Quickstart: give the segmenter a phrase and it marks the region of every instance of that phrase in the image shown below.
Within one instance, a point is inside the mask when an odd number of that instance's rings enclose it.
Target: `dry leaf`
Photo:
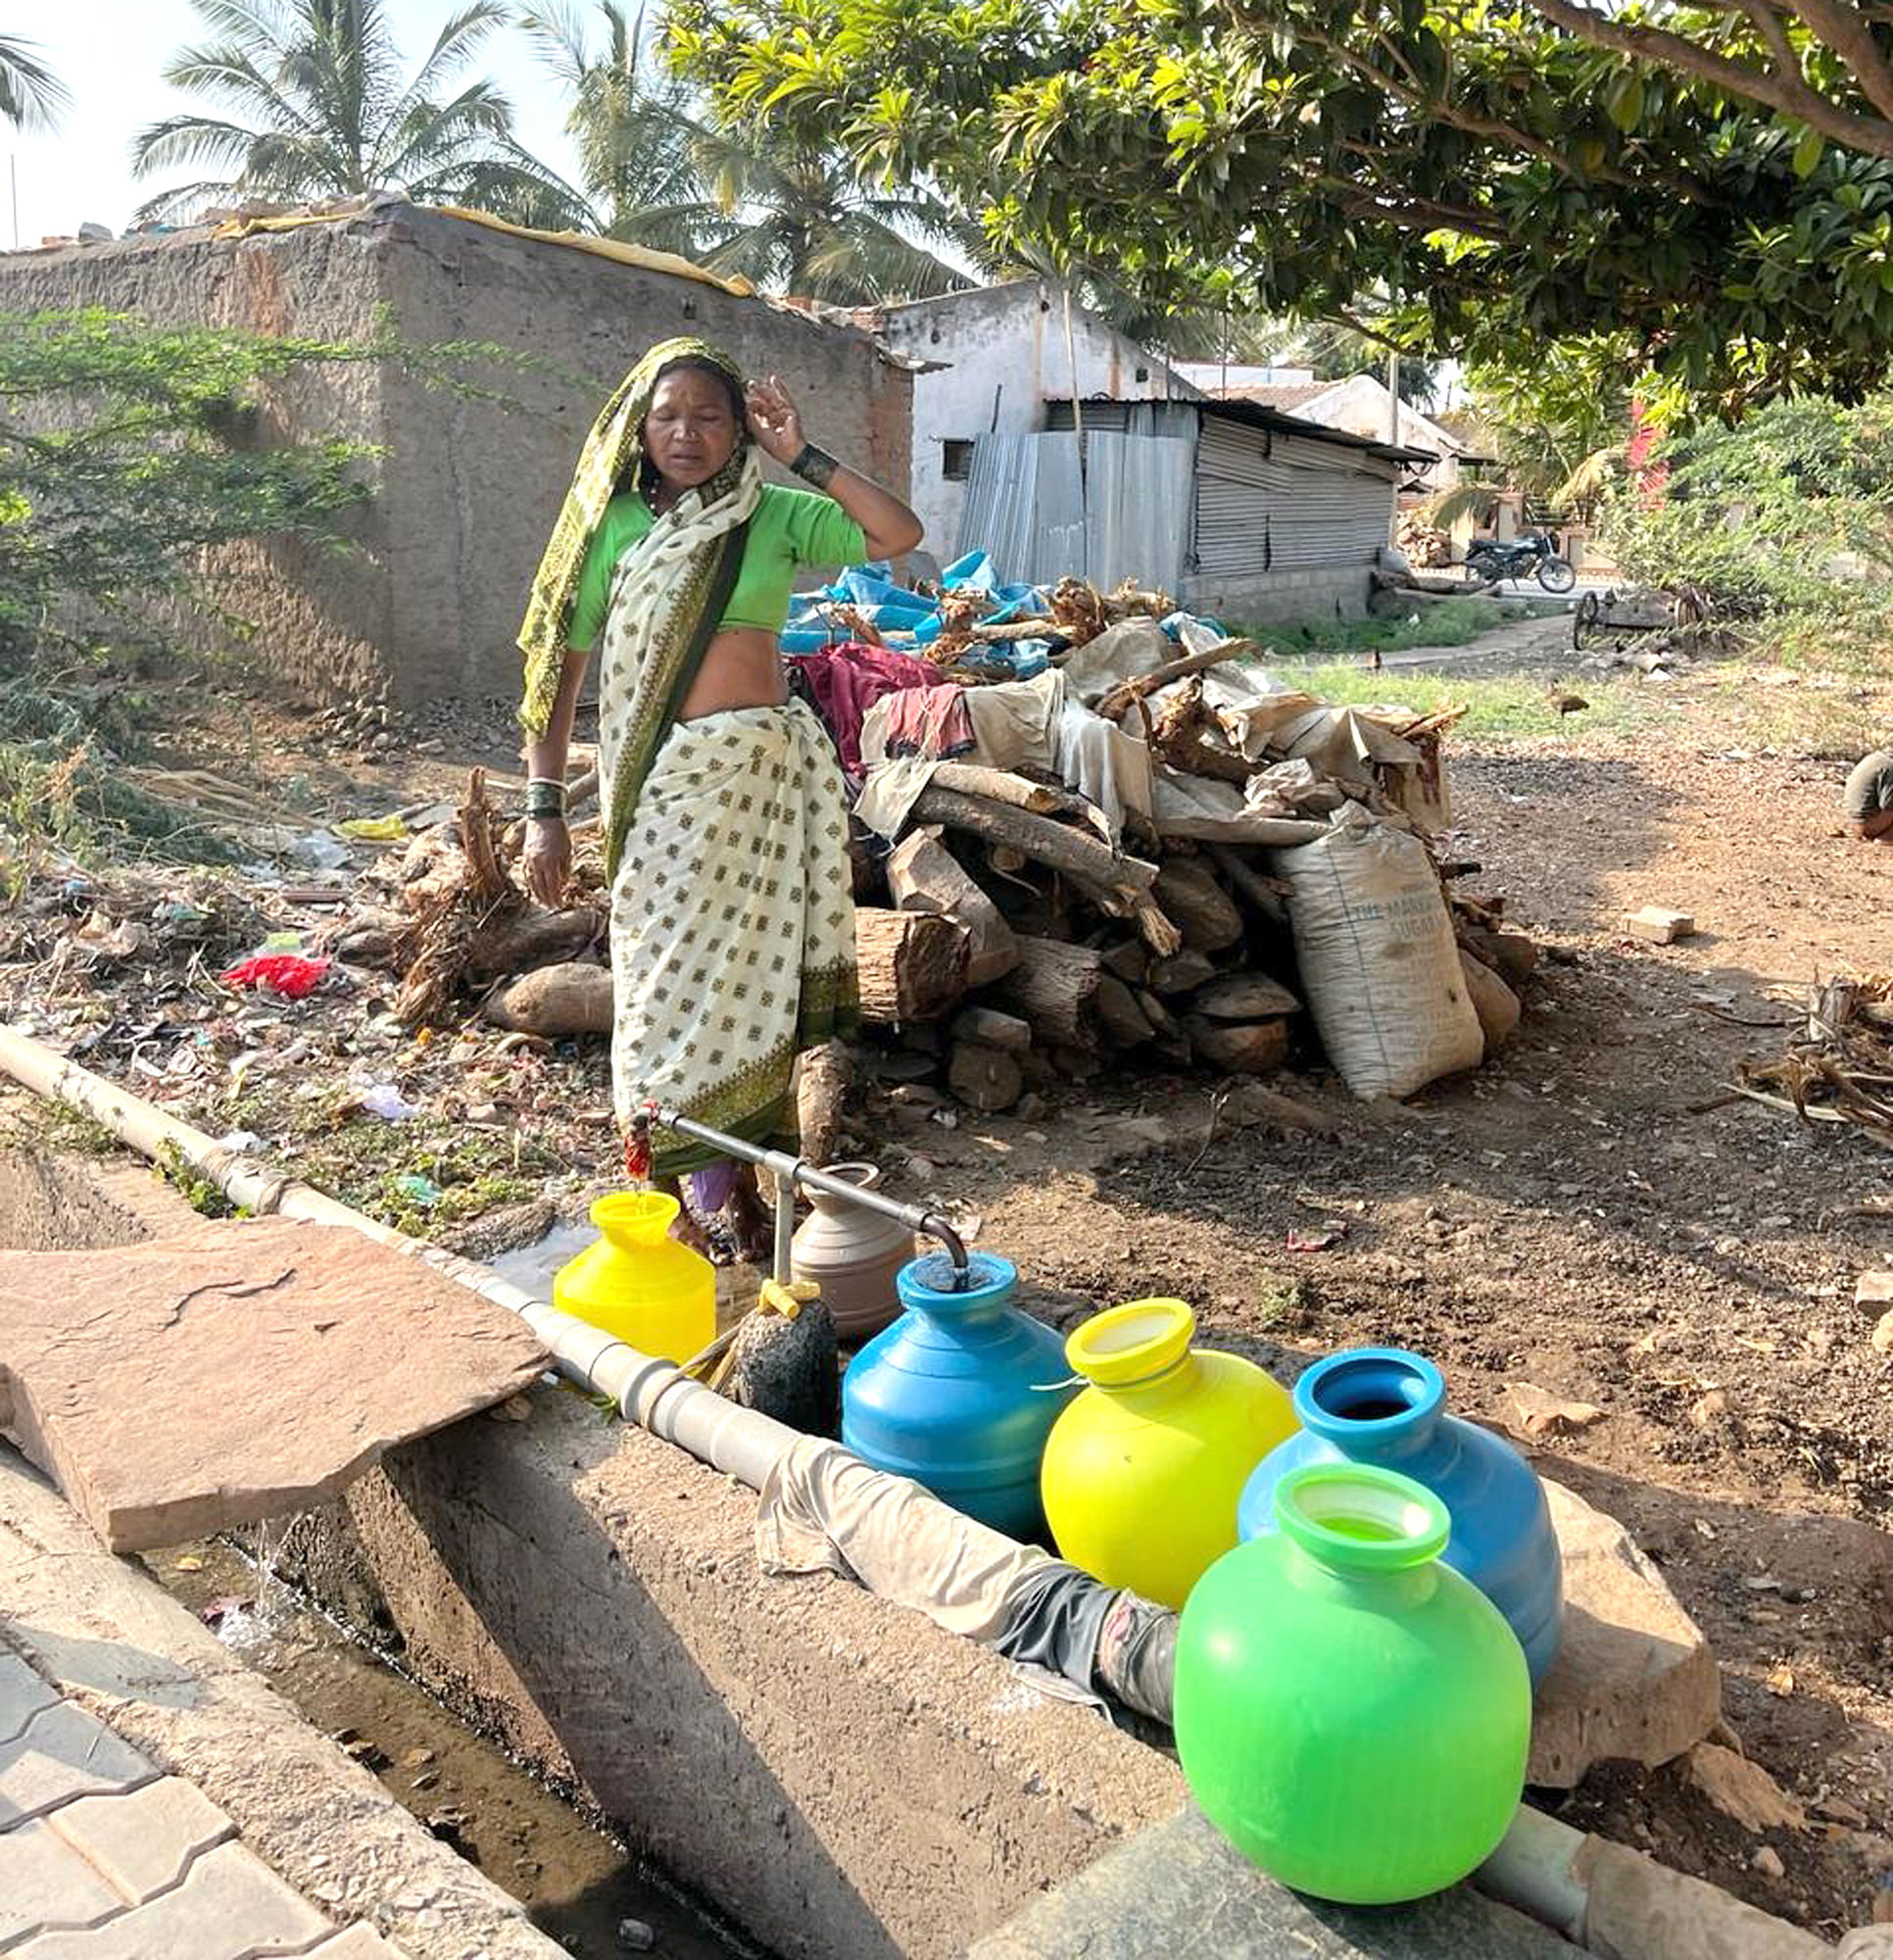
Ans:
[[[174,1561],[173,1570],[188,1573],[202,1571],[205,1562],[203,1558],[194,1554],[187,1554]]]
[[[1594,1404],[1561,1398],[1533,1385],[1513,1383],[1506,1386],[1512,1408],[1506,1426],[1525,1441],[1536,1441],[1586,1428],[1605,1418],[1606,1410]]]
[[[1780,1788],[1764,1768],[1728,1748],[1705,1741],[1692,1747],[1685,1760],[1686,1777],[1717,1808],[1754,1833],[1781,1827],[1801,1831],[1807,1828],[1807,1817],[1801,1803]]]
[[[1767,1679],[1767,1686],[1771,1693],[1785,1698],[1794,1692],[1796,1684],[1794,1673],[1784,1662],[1772,1669]]]

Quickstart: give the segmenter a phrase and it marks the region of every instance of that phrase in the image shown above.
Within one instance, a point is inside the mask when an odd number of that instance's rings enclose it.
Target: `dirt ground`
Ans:
[[[1855,1131],[1820,1131],[1724,1094],[1736,1059],[1778,1048],[1795,1011],[1772,991],[1841,970],[1893,972],[1893,852],[1840,836],[1832,755],[1742,747],[1741,696],[1723,684],[1669,688],[1665,713],[1622,736],[1587,736],[1580,715],[1556,737],[1453,747],[1454,849],[1547,950],[1518,1037],[1487,1067],[1396,1108],[1365,1109],[1319,1073],[1283,1083],[1345,1126],[1332,1137],[1223,1128],[1203,1081],[1138,1073],[1063,1092],[1035,1119],[962,1117],[954,1128],[876,1094],[855,1128],[889,1166],[897,1195],[947,1195],[981,1213],[980,1242],[1016,1259],[1055,1320],[1144,1294],[1175,1293],[1198,1304],[1208,1344],[1309,1354],[1367,1341],[1416,1348],[1441,1363],[1459,1410],[1502,1422],[1508,1384],[1528,1383],[1604,1411],[1539,1462],[1629,1526],[1706,1632],[1723,1665],[1727,1721],[1744,1748],[1809,1807],[1809,1829],[1751,1835],[1667,1771],[1601,1775],[1562,1806],[1567,1820],[1630,1841],[1828,1936],[1868,1919],[1893,1873],[1893,1358],[1869,1346],[1873,1318],[1853,1303],[1858,1273],[1893,1262],[1893,1211],[1862,1208],[1884,1194],[1893,1159]],[[358,814],[455,790],[468,760],[506,763],[502,717],[446,713],[384,758],[323,758],[287,721],[201,730],[178,750],[264,794],[293,773],[318,815]],[[1693,913],[1697,935],[1667,948],[1626,939],[1621,915],[1649,903]],[[1570,660],[1543,632],[1483,661],[1539,674]],[[26,969],[0,970],[0,1006],[43,1008]],[[1329,1219],[1346,1229],[1326,1251],[1289,1252],[1286,1239]],[[572,1062],[598,1098],[597,1055]],[[608,1127],[594,1152],[574,1173],[605,1167]]]

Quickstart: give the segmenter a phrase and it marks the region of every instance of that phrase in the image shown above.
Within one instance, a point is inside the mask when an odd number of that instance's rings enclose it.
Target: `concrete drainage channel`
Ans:
[[[845,1583],[766,1581],[755,1566],[752,1494],[655,1435],[617,1423],[570,1391],[541,1386],[523,1422],[469,1421],[398,1450],[297,1531],[292,1573],[353,1622],[398,1629],[406,1670],[521,1758],[589,1798],[646,1853],[785,1960],[959,1955],[1027,1960],[1187,1951],[1213,1922],[1218,1954],[1556,1956],[1575,1949],[1536,1922],[1468,1887],[1394,1915],[1317,1907],[1261,1881],[1190,1816],[1175,1763],[1080,1706],[1020,1678],[1000,1655]],[[1490,1885],[1600,1953],[1800,1960],[1826,1947],[1706,1887],[1525,1811]],[[104,1245],[152,1234],[151,1182],[136,1172],[51,1171],[41,1163],[0,1207],[0,1242],[30,1245]],[[104,1186],[136,1177],[148,1196],[129,1209]]]

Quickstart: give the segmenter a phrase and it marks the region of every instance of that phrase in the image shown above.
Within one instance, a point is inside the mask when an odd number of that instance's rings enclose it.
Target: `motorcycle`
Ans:
[[[1576,570],[1569,562],[1557,554],[1548,536],[1532,533],[1504,543],[1484,539],[1470,546],[1465,563],[1468,569],[1482,581],[1519,580],[1533,575],[1545,591],[1558,594],[1569,592],[1576,585]]]

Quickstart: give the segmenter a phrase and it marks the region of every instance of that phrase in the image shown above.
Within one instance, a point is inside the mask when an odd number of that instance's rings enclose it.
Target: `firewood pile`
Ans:
[[[893,840],[858,829],[853,848],[860,1003],[880,1072],[910,1082],[927,1079],[974,1112],[1002,1112],[1056,1080],[1084,1081],[1130,1060],[1222,1075],[1259,1075],[1321,1053],[1302,1000],[1285,879],[1273,869],[1274,851],[1326,835],[1331,814],[1351,801],[1400,828],[1414,827],[1384,771],[1339,783],[1305,761],[1243,755],[1205,690],[1214,670],[1256,650],[1246,641],[1220,641],[1092,692],[1092,711],[1144,740],[1156,771],[1170,782],[1203,784],[1264,818],[1233,838],[1230,824],[1178,822],[1162,803],[1114,826],[1104,809],[1045,768],[937,760]],[[415,1027],[473,1015],[546,1039],[607,1034],[611,1026],[607,899],[595,822],[575,824],[576,870],[565,906],[552,912],[528,901],[514,873],[522,827],[506,823],[476,772],[457,820],[423,835],[372,873],[375,892],[329,940],[338,957],[401,974],[397,1012]],[[1488,1043],[1510,1029],[1536,948],[1505,924],[1497,902],[1461,901],[1452,915]],[[1382,725],[1427,760],[1418,791],[1444,808],[1438,742],[1451,714]],[[1071,581],[1057,600],[1074,648],[1104,625],[1106,603]],[[1443,889],[1469,868],[1440,863]]]
[[[1743,1062],[1730,1093],[1793,1113],[1808,1122],[1851,1125],[1884,1147],[1893,1147],[1893,975],[1841,976],[1811,984],[1804,993],[1806,1019],[1776,1056]],[[1774,999],[1796,998],[1781,991]]]

